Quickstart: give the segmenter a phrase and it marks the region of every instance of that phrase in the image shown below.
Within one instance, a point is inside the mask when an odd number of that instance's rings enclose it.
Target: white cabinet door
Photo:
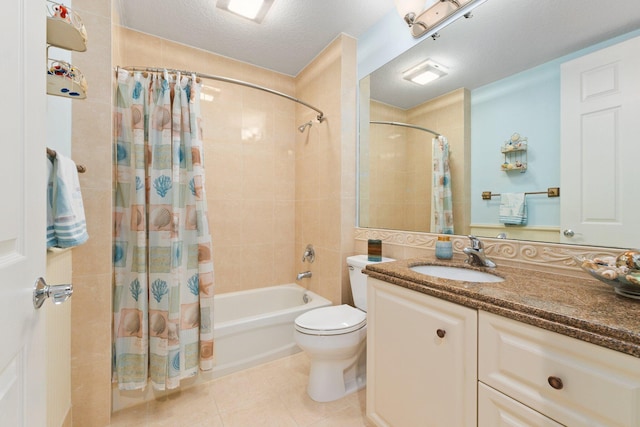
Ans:
[[[46,223],[45,212],[46,168],[44,123],[46,114],[46,75],[45,34],[46,26],[44,2],[31,0],[3,0],[4,9],[11,10],[12,17],[4,21],[0,28],[3,42],[0,48],[0,56],[7,72],[0,105],[0,128],[2,132],[2,164],[0,168],[1,195],[0,248],[0,373],[0,425],[15,427],[40,427],[45,425],[46,418],[44,325],[41,313],[35,310],[32,301],[33,286],[37,278],[45,273],[45,243]]]
[[[367,415],[377,426],[404,427],[476,427],[477,387],[477,311],[376,279],[368,278],[367,391]]]
[[[478,427],[562,427],[562,425],[512,399],[505,395],[482,383],[478,383]]]
[[[640,36],[562,64],[561,73],[561,242],[621,247],[636,247],[640,239],[640,227],[638,219],[640,208],[639,188],[640,170],[638,163],[640,156],[640,63]]]

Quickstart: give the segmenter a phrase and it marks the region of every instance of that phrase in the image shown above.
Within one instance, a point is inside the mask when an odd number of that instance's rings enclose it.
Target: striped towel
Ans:
[[[85,216],[76,165],[73,161],[57,153],[56,157],[49,164],[49,176],[47,196],[47,247],[54,247],[67,248],[77,246],[87,241],[88,237]]]
[[[499,220],[501,223],[513,225],[526,225],[527,221],[527,214],[526,197],[524,193],[501,193],[501,202],[499,210]]]

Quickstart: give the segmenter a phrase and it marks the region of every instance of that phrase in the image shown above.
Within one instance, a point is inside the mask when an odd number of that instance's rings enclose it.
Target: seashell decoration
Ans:
[[[172,215],[168,208],[162,207],[158,207],[151,212],[150,219],[151,224],[157,229],[162,229],[168,226],[172,223]]]
[[[640,285],[640,272],[636,272],[628,274],[626,277],[625,277],[627,281],[636,285]]]
[[[616,259],[616,266],[621,267],[625,266],[629,269],[635,269],[640,270],[640,251],[632,250],[628,250],[620,254]]]
[[[167,282],[163,280],[159,279],[157,279],[152,283],[151,288],[151,292],[155,300],[159,303],[164,295],[168,294],[168,289]]]
[[[196,230],[197,228],[197,213],[195,207],[191,209],[188,209],[187,213],[186,224],[186,228],[192,230]]]
[[[170,177],[166,175],[161,175],[153,181],[153,185],[156,191],[159,196],[164,198],[168,192],[172,187],[172,182]]]
[[[123,323],[123,328],[126,333],[131,336],[139,335],[140,329],[140,319],[137,311],[130,311],[124,316]]]
[[[177,342],[179,339],[179,329],[177,324],[175,323],[169,322],[168,327],[168,338],[170,342]]]
[[[618,273],[616,271],[612,270],[604,270],[603,272],[602,270],[599,274],[603,277],[610,280],[614,280],[618,277]]]
[[[198,273],[196,273],[188,279],[187,284],[187,285],[189,289],[193,295],[198,296],[199,292],[199,277]]]
[[[115,244],[113,250],[113,259],[114,263],[117,263],[123,259],[124,255],[124,251],[123,247],[119,244]]]
[[[640,299],[640,252],[636,250],[628,250],[615,257],[595,257],[591,259],[576,257],[580,267],[592,276],[609,285],[613,286],[617,294],[631,298]]]
[[[201,342],[200,351],[201,358],[207,359],[213,356],[213,342],[207,341],[209,342]]]
[[[150,329],[153,335],[159,336],[165,331],[166,327],[166,320],[161,314],[157,313],[153,313],[150,317],[149,322]]]
[[[194,328],[199,326],[199,308],[197,304],[188,306],[184,309],[183,316],[183,328]]]

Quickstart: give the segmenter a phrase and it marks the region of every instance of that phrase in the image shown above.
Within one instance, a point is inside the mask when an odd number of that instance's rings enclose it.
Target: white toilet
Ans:
[[[367,276],[361,272],[368,265],[379,261],[369,261],[367,255],[348,256],[347,261],[350,271],[350,281],[354,302],[357,308],[345,304],[315,309],[298,316],[295,320],[295,342],[310,356],[310,371],[307,392],[312,399],[319,402],[326,402],[339,399],[366,386],[366,332]],[[383,258],[381,262],[394,261],[389,258]]]

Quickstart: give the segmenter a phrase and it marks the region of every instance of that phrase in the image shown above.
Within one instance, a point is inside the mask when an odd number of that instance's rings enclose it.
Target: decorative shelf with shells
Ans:
[[[52,46],[63,49],[80,52],[87,51],[87,35],[85,27],[79,15],[69,7],[51,0],[47,0],[47,49]],[[47,53],[47,93],[51,95],[60,96],[75,99],[85,99],[87,95],[87,82],[81,71],[68,62],[61,60],[49,58]]]
[[[85,78],[80,70],[69,63],[65,61],[53,59],[49,59],[49,67],[47,73],[47,94],[76,99],[82,99],[86,98],[87,88],[87,83]]]
[[[501,146],[501,152],[504,156],[504,161],[501,167],[502,170],[507,172],[512,171],[517,171],[524,173],[527,169],[527,161],[528,139],[527,137],[522,137],[519,133],[515,133]]]
[[[47,20],[47,43],[52,46],[74,51],[83,52],[87,50],[87,35],[85,27],[79,15],[69,7],[62,4],[47,0],[47,9],[48,13]]]

